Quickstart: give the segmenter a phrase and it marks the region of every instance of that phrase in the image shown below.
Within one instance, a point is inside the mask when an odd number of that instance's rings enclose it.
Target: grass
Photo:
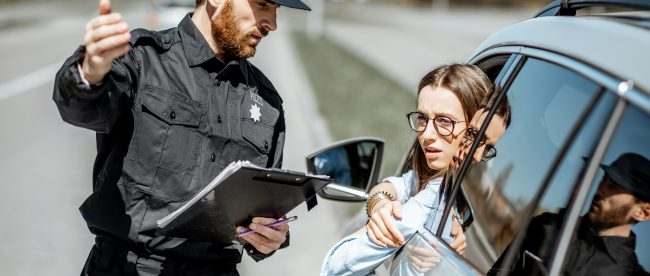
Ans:
[[[413,140],[414,136],[407,124],[405,114],[416,109],[416,102],[415,93],[407,91],[378,71],[326,38],[322,38],[317,41],[311,41],[303,32],[294,32],[293,37],[315,92],[320,111],[328,123],[332,136],[338,140],[361,136],[374,136],[385,140],[384,159],[380,181],[383,177],[393,175]]]

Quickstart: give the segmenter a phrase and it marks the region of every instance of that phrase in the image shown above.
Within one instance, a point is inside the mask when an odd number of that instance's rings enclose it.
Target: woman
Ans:
[[[401,218],[401,206],[415,191],[414,186],[406,183],[397,177],[392,177],[377,185],[370,191],[371,195],[378,194],[387,195],[396,194],[395,200],[385,197],[376,200],[372,195],[368,202],[373,206],[367,209],[370,218],[367,227],[370,240],[379,246],[400,246],[404,242],[402,236],[391,221],[392,217]],[[471,157],[471,162],[476,163],[482,161],[487,161],[496,156],[497,151],[495,147],[497,142],[505,132],[510,123],[511,113],[508,101],[505,97],[498,105],[495,113],[487,127],[477,149]],[[467,157],[471,144],[475,139],[478,131],[485,120],[490,110],[486,107],[492,104],[483,105],[472,117],[460,146],[448,167],[457,170]],[[464,254],[465,242],[459,221],[453,221],[451,235],[455,237],[450,246],[460,254]]]
[[[372,212],[381,199],[407,201],[402,207],[403,217],[398,221],[393,220],[395,231],[408,238],[414,234],[418,228],[424,226],[430,229],[436,228],[446,199],[439,197],[440,185],[443,176],[460,145],[471,116],[478,110],[480,104],[492,89],[491,82],[478,67],[472,65],[452,64],[439,67],[425,75],[419,83],[417,111],[407,114],[412,129],[417,132],[417,141],[412,150],[413,169],[402,176],[387,178],[382,186],[390,185],[392,193],[384,191],[372,194],[368,201],[367,210]],[[352,235],[345,238],[335,245],[327,254],[321,271],[321,275],[365,275],[370,273],[398,248],[374,244],[371,240],[370,233],[365,228]],[[443,238],[451,242],[451,222],[447,221]]]

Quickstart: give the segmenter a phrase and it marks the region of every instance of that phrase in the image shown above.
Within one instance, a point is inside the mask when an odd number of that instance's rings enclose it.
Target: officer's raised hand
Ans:
[[[264,254],[269,254],[279,249],[282,244],[286,241],[286,235],[289,230],[289,225],[285,223],[274,227],[273,228],[265,226],[276,221],[276,219],[270,218],[254,217],[251,223],[248,228],[255,232],[241,237],[256,248],[260,252]],[[247,230],[245,227],[238,227],[235,231],[240,232]]]
[[[112,13],[110,0],[100,0],[99,5],[99,16],[88,22],[86,26],[86,33],[84,39],[84,43],[86,50],[82,66],[84,77],[90,84],[98,84],[110,70],[112,61],[128,52],[129,48],[128,43],[131,37],[127,23],[123,21],[122,16],[117,13]]]

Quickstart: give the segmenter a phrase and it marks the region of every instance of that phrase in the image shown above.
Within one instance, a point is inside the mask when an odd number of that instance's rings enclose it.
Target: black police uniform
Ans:
[[[77,63],[83,59],[84,50],[81,46],[64,64],[56,76],[53,98],[64,121],[97,132],[97,154],[93,171],[93,192],[79,208],[90,230],[97,238],[82,274],[149,274],[153,275],[202,274],[236,274],[235,265],[240,262],[243,248],[257,261],[267,257],[249,245],[243,247],[237,244],[216,244],[155,235],[156,221],[177,209],[233,161],[247,160],[264,167],[281,167],[285,128],[282,100],[268,79],[246,60],[235,60],[225,64],[216,58],[207,42],[191,20],[191,14],[183,19],[177,28],[156,32],[139,29],[132,31],[131,50],[123,57],[113,62],[111,70],[100,84],[91,87],[82,82]]]

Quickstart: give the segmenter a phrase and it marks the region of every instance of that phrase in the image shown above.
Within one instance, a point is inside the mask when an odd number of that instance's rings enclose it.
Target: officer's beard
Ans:
[[[217,45],[223,52],[227,60],[241,58],[246,59],[254,56],[256,52],[256,44],[251,44],[250,39],[251,36],[263,37],[267,35],[269,31],[261,31],[257,29],[247,33],[245,33],[239,29],[237,20],[235,18],[231,0],[226,0],[222,12],[212,24],[212,36]]]

